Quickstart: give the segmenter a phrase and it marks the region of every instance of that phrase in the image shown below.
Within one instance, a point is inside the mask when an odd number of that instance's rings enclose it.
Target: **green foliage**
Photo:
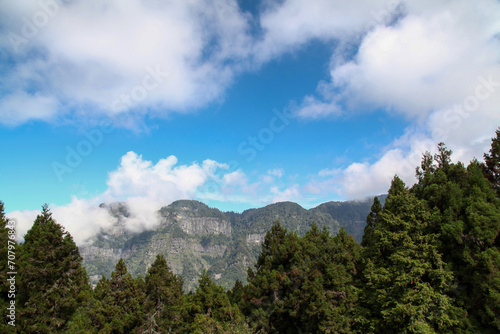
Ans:
[[[240,306],[241,301],[242,302],[244,291],[244,286],[241,281],[237,280],[236,280],[235,284],[232,289],[227,292],[230,301],[232,305]]]
[[[145,280],[146,290],[146,298],[144,308],[147,319],[143,327],[146,332],[162,332],[169,333],[180,327],[182,320],[183,288],[182,290],[183,281],[181,277],[172,273],[163,255],[158,255],[155,261],[148,270]]]
[[[432,163],[426,160],[427,172],[422,175],[411,191],[424,201],[431,215],[427,232],[436,234],[438,248],[447,266],[454,272],[454,282],[449,282],[452,289],[448,293],[457,305],[467,310],[467,316],[464,320],[464,330],[468,332],[495,333],[500,331],[500,254],[498,237],[500,229],[500,207],[492,184],[484,176],[484,167],[476,161],[471,162],[466,169],[462,163],[452,163],[442,164],[443,158],[437,155]],[[491,157],[495,156],[495,148],[498,142],[495,138],[492,143]],[[444,146],[439,149],[447,154],[440,155],[452,155]],[[493,162],[494,158],[490,159],[490,167]]]
[[[497,197],[500,197],[500,128],[496,132],[496,137],[492,139],[491,148],[488,155],[487,153],[484,154],[485,164],[484,172],[489,181],[493,184],[493,186],[497,193]]]
[[[366,225],[364,231],[363,238],[361,242],[361,246],[365,247],[371,244],[372,243],[373,235],[375,228],[376,228],[375,223],[377,219],[378,215],[382,210],[382,205],[378,197],[375,197],[374,200],[371,210],[366,219],[367,224]]]
[[[141,277],[134,279],[128,272],[124,261],[121,259],[116,265],[115,270],[112,274],[110,279],[103,277],[99,282],[94,290],[94,297],[87,305],[87,311],[92,321],[92,326],[100,332],[107,333],[130,333],[137,329],[144,321],[145,317],[142,306],[145,300],[144,283]]]
[[[315,332],[342,333],[352,332],[352,316],[357,298],[357,290],[353,284],[360,248],[352,237],[348,237],[343,228],[336,237],[331,237],[327,230],[320,232],[314,223],[309,232],[302,238],[293,233],[289,233],[277,222],[268,233],[262,246],[262,251],[255,266],[256,273],[249,269],[248,285],[243,296],[244,303],[242,307],[253,329],[274,333],[311,333]]]
[[[244,328],[243,323],[243,319],[238,307],[232,305],[226,293],[223,288],[214,283],[207,271],[203,271],[194,294],[187,295],[185,305],[187,314],[187,318],[185,322],[184,332],[197,333],[228,333],[231,328]]]
[[[425,204],[408,191],[401,179],[395,176],[383,209],[376,214],[374,222],[375,227],[369,236],[370,240],[363,250],[363,270],[360,275],[361,291],[360,297],[361,305],[360,311],[363,316],[359,320],[359,325],[363,332],[418,333],[439,333],[454,332],[459,323],[459,317],[466,313],[453,305],[452,299],[445,294],[449,283],[453,278],[453,272],[447,270],[435,241],[437,236],[426,232],[430,216],[425,207]]]
[[[246,210],[242,213],[222,212],[197,201],[180,200],[162,208],[159,212],[160,224],[155,230],[133,233],[124,229],[124,219],[130,215],[125,203],[116,203],[109,205],[100,205],[116,218],[116,223],[112,229],[103,232],[96,237],[91,246],[82,245],[81,252],[86,255],[84,264],[95,285],[101,275],[110,276],[117,261],[116,255],[122,255],[132,276],[145,275],[148,267],[154,260],[153,254],[163,254],[174,272],[183,274],[185,292],[193,290],[197,284],[197,280],[204,267],[214,274],[221,275],[217,282],[227,289],[233,286],[237,279],[245,284],[248,265],[255,263],[260,252],[260,244],[247,238],[264,236],[275,220],[280,219],[288,230],[296,231],[302,237],[310,228],[314,221],[321,230],[325,226],[331,234],[336,234],[342,225],[360,243],[365,225],[364,221],[370,210],[370,201],[329,202],[312,209],[306,210],[296,203],[286,202],[272,204],[262,208]],[[181,227],[184,220],[193,218],[200,220],[207,219],[214,223],[226,222],[232,227],[220,233],[186,233]],[[378,197],[383,202],[384,197]]]
[[[69,320],[79,305],[87,298],[89,289],[87,274],[81,264],[81,258],[78,250],[70,234],[64,231],[63,227],[54,221],[46,204],[40,215],[38,215],[32,227],[25,236],[25,241],[21,248],[19,270],[18,316],[19,318],[18,327],[21,332],[30,333],[52,333],[64,330]]]

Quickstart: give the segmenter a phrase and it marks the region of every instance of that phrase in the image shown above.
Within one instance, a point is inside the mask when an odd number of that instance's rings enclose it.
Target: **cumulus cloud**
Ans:
[[[256,58],[264,60],[270,59],[285,52],[292,51],[314,39],[328,41],[345,41],[358,38],[358,36],[375,25],[384,23],[399,12],[399,1],[375,0],[376,1],[362,0],[354,2],[319,0],[302,1],[298,0],[287,0],[280,2],[271,2],[262,13],[260,19],[264,36],[260,42],[256,44]]]
[[[48,120],[55,117],[84,117],[114,116],[125,113],[163,116],[171,112],[184,112],[220,98],[236,72],[246,65],[243,58],[249,53],[248,17],[240,11],[235,0],[206,1],[202,0],[165,2],[132,0],[126,2],[114,0],[104,2],[96,0],[85,1],[23,0],[3,2],[0,17],[0,44],[3,50],[3,56],[10,65],[1,67],[3,79],[2,90],[7,97],[0,101],[1,123],[16,124],[32,119]],[[22,95],[30,94],[33,101],[44,99],[38,108],[24,108],[14,103]]]
[[[380,193],[386,191],[394,174],[399,174],[410,184],[414,183],[413,173],[408,173],[408,161],[412,161],[412,168],[418,165],[421,154],[436,147],[443,140],[455,153],[453,159],[467,162],[475,157],[479,158],[489,149],[490,139],[500,123],[498,108],[500,101],[500,22],[500,4],[495,1],[456,1],[444,3],[432,1],[402,1],[399,7],[405,9],[392,17],[396,20],[382,20],[360,39],[359,46],[351,57],[343,49],[338,47],[332,57],[330,69],[331,80],[319,84],[315,95],[306,96],[295,112],[302,118],[319,118],[347,113],[362,115],[365,110],[402,115],[411,123],[404,136],[395,140],[374,162],[356,162],[340,171],[335,179],[339,184],[337,192],[347,198]],[[332,185],[332,178],[328,182],[318,174],[318,180],[314,180],[306,187],[313,192],[324,192],[327,187],[323,184]],[[389,18],[392,11],[388,11],[384,17]]]
[[[129,152],[123,156],[117,169],[109,173],[106,191],[90,199],[80,199],[74,196],[68,205],[56,206],[50,206],[54,218],[70,232],[78,244],[90,242],[92,237],[101,230],[109,230],[117,221],[116,217],[111,216],[106,208],[98,207],[102,203],[124,202],[130,212],[130,216],[123,219],[124,228],[129,231],[136,232],[154,228],[158,223],[156,212],[162,207],[178,199],[191,199],[196,198],[198,189],[214,176],[217,171],[227,169],[227,165],[211,160],[206,160],[201,163],[179,164],[175,156],[170,156],[164,159],[160,159],[156,164],[143,158],[134,152]],[[39,211],[14,211],[7,215],[18,220],[18,237],[21,238],[31,226]]]
[[[228,164],[208,159],[200,163],[180,164],[175,156],[169,156],[156,162],[146,160],[135,152],[130,151],[123,156],[117,168],[108,174],[107,189],[93,197],[85,199],[74,197],[68,205],[49,205],[54,219],[69,231],[78,245],[91,243],[95,235],[101,231],[111,231],[119,222],[126,231],[134,233],[156,228],[159,222],[157,212],[160,208],[180,199],[216,200],[239,203],[251,203],[262,205],[285,200],[298,200],[301,196],[298,184],[281,190],[275,183],[266,183],[262,180],[268,176],[280,178],[285,170],[278,168],[269,170],[264,174],[256,176],[256,181],[252,181],[241,169],[231,171]],[[41,212],[34,210],[8,212],[8,217],[16,219],[18,223],[18,240],[22,241],[24,235],[32,225],[36,217]],[[109,205],[115,203],[124,203],[129,214],[118,221],[117,217],[110,214]]]
[[[415,175],[417,166],[421,163],[422,157],[424,152],[437,153],[437,142],[422,133],[408,131],[403,137],[397,139],[372,162],[354,162],[342,169],[326,169],[319,171],[304,187],[305,194],[339,197],[345,199],[360,199],[387,192],[395,175],[399,176],[409,187],[417,181]],[[494,133],[484,135],[480,142],[472,143],[471,147],[458,149],[449,145],[454,151],[451,159],[456,162],[461,161],[466,163],[474,158],[482,159],[482,155],[487,149],[482,150],[480,154],[475,154],[474,146],[482,147],[485,143],[489,146]]]

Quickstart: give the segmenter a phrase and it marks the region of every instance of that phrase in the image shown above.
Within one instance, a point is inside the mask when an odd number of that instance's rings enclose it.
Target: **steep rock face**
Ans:
[[[187,234],[223,234],[229,237],[231,236],[231,226],[229,222],[218,218],[206,217],[180,217],[179,221],[179,225],[182,230]]]
[[[88,261],[100,259],[100,260],[105,259],[111,261],[118,262],[120,258],[127,258],[130,254],[130,250],[125,250],[121,248],[109,248],[90,246],[80,247],[80,255]]]
[[[101,275],[109,277],[119,259],[124,258],[130,273],[143,276],[158,254],[164,254],[173,272],[183,276],[185,290],[192,290],[197,285],[197,281],[203,269],[209,270],[225,288],[231,288],[236,280],[246,281],[247,268],[255,263],[268,230],[277,219],[284,227],[301,235],[305,234],[314,222],[320,229],[325,228],[334,235],[342,226],[360,242],[365,224],[366,215],[369,213],[372,200],[353,202],[328,202],[308,211],[295,203],[289,202],[275,203],[259,209],[251,209],[240,213],[228,212],[224,213],[197,201],[181,200],[164,207],[158,211],[159,224],[154,230],[133,233],[127,230],[125,225],[130,213],[126,205],[122,203],[102,204],[101,208],[107,209],[111,216],[116,217],[116,223],[109,229],[96,236],[91,245],[79,246],[88,274],[95,284]]]

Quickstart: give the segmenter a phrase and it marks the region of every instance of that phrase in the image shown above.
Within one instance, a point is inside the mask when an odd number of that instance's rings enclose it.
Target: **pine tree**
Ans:
[[[145,315],[143,311],[143,305],[145,300],[144,283],[141,277],[134,279],[128,271],[123,259],[120,259],[111,275],[111,278],[102,277],[94,290],[94,296],[86,306],[86,310],[94,328],[100,332],[109,333],[132,333],[145,323]]]
[[[199,283],[194,293],[187,296],[186,307],[188,314],[183,332],[198,333],[220,333],[233,332],[236,328],[244,330],[243,319],[239,310],[236,306],[232,306],[226,293],[222,287],[218,285],[210,278],[210,274],[204,270],[198,282]]]
[[[485,174],[488,179],[492,184],[497,193],[497,197],[500,197],[500,128],[496,132],[496,137],[492,139],[491,148],[488,154],[484,153],[485,166],[484,170]]]
[[[243,300],[244,288],[243,283],[238,279],[237,279],[232,289],[228,291],[228,296],[232,305],[239,306],[240,306]]]
[[[248,284],[245,288],[243,309],[253,328],[271,333],[353,333],[353,316],[357,301],[357,290],[353,283],[356,273],[356,263],[359,258],[359,245],[343,229],[333,238],[327,230],[319,231],[315,223],[302,239],[293,233],[289,233],[277,222],[268,233],[262,246],[262,250],[256,265],[256,272],[249,270]]]
[[[19,292],[18,296],[19,316],[19,328],[21,332],[32,333],[52,333],[62,331],[78,306],[86,299],[89,290],[88,277],[85,270],[81,264],[82,259],[78,249],[69,233],[65,232],[63,227],[55,222],[47,205],[44,205],[41,213],[36,219],[32,227],[25,236],[25,241],[21,248],[21,256],[19,268]]]
[[[371,210],[366,220],[367,224],[365,227],[363,237],[361,244],[361,246],[366,247],[371,241],[374,229],[376,228],[375,223],[378,215],[382,209],[382,206],[378,197],[375,197],[374,200]]]
[[[302,332],[343,333],[354,333],[354,315],[358,300],[358,290],[355,286],[354,281],[357,273],[356,267],[360,254],[360,247],[351,235],[348,235],[343,226],[336,236],[331,237],[325,229],[317,236],[313,227],[302,240],[303,244],[302,250],[307,254],[305,258],[309,260],[313,267],[308,268],[310,278],[303,286],[308,293],[302,295],[304,315],[300,321]],[[309,281],[313,283],[316,279],[317,283],[309,285]],[[312,290],[308,287],[316,285]]]
[[[285,308],[286,307],[284,297],[290,293],[289,289],[293,289],[293,283],[287,273],[293,271],[292,262],[292,257],[298,253],[298,237],[294,234],[288,234],[287,230],[277,221],[267,233],[261,248],[261,252],[255,265],[255,272],[249,268],[248,273],[248,284],[246,287],[244,295],[244,311],[252,328],[266,332],[286,331],[286,328],[297,328],[295,323],[296,319],[290,317]]]
[[[462,163],[443,165],[443,158],[436,156],[433,163],[412,190],[417,197],[425,201],[427,207],[431,212],[427,233],[436,234],[438,248],[447,266],[453,270],[455,280],[448,282],[452,289],[447,293],[453,297],[456,304],[467,310],[467,316],[462,320],[465,332],[497,333],[500,329],[500,277],[500,257],[498,232],[500,228],[500,207],[493,186],[484,176],[483,166],[476,161],[471,162],[466,169]],[[452,152],[444,148],[447,162]],[[492,146],[491,155],[496,150]]]
[[[173,332],[178,328],[182,322],[183,292],[182,288],[183,284],[182,278],[172,272],[168,266],[164,256],[161,254],[157,256],[155,261],[148,270],[145,280],[146,290],[146,298],[144,306],[144,310],[147,318],[146,322],[143,326],[145,332],[150,333],[160,332],[167,333]]]
[[[425,233],[430,216],[423,203],[409,193],[401,179],[394,177],[383,211],[377,214],[376,228],[373,232],[372,240],[363,251],[365,263],[361,274],[362,288],[360,300],[367,319],[359,324],[363,332],[376,333],[440,333],[453,332],[459,323],[458,319],[462,314],[460,309],[454,306],[450,297],[445,294],[447,283],[454,277],[446,267],[435,243],[436,235]]]

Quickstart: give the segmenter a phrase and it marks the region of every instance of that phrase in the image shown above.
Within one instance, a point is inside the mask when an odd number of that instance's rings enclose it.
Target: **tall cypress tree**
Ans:
[[[88,277],[85,270],[81,264],[82,259],[71,235],[65,231],[61,225],[55,222],[47,205],[44,205],[41,213],[36,219],[32,227],[25,236],[25,241],[21,248],[21,256],[19,268],[19,285],[18,304],[20,309],[19,314],[19,330],[26,333],[52,333],[64,330],[68,321],[78,306],[87,296],[89,290]]]
[[[367,223],[364,230],[363,238],[361,244],[361,246],[366,246],[371,242],[374,229],[376,228],[375,223],[377,219],[378,214],[382,211],[382,206],[380,200],[376,196],[373,203],[371,207],[371,211],[367,217],[366,221]]]
[[[179,328],[182,322],[183,292],[182,288],[183,284],[182,277],[174,274],[168,266],[164,256],[160,254],[148,270],[145,278],[146,296],[144,307],[147,319],[143,326],[145,331],[153,333],[157,331],[160,332],[170,333]]]
[[[144,283],[141,277],[134,279],[128,271],[123,259],[120,259],[116,265],[110,279],[102,277],[94,290],[94,297],[87,305],[87,312],[92,322],[93,327],[100,332],[108,333],[130,333],[136,331],[145,321],[143,306],[145,299]]]
[[[232,305],[227,294],[222,287],[218,285],[210,278],[210,275],[205,269],[199,279],[199,283],[194,293],[190,294],[186,297],[186,307],[187,315],[182,332],[197,333],[219,333],[246,332],[241,313],[238,307]]]
[[[315,223],[303,238],[288,232],[278,223],[273,226],[266,236],[256,267],[256,272],[249,270],[249,283],[245,288],[243,308],[252,326],[257,330],[272,333],[353,333],[354,310],[357,302],[357,289],[354,285],[354,278],[356,274],[356,263],[359,259],[359,245],[343,229],[333,238],[327,230],[319,231]]]
[[[372,333],[412,333],[453,332],[459,323],[458,318],[463,314],[460,309],[454,306],[450,297],[445,294],[447,284],[454,276],[445,266],[435,243],[436,235],[426,233],[430,215],[425,209],[425,205],[406,189],[402,180],[395,176],[383,209],[377,216],[371,240],[363,250],[365,262],[361,275],[363,284],[360,300],[365,312],[366,320],[360,323],[363,332]]]
[[[500,197],[500,128],[496,132],[496,137],[492,139],[491,148],[489,152],[484,154],[485,166],[484,171],[486,176],[492,184],[497,193],[497,196]]]
[[[457,305],[467,310],[467,315],[464,319],[464,330],[468,332],[495,333],[500,332],[500,252],[499,248],[500,214],[500,206],[492,184],[484,176],[483,166],[475,160],[466,167],[461,163],[444,165],[442,157],[436,156],[432,164],[426,162],[426,172],[422,173],[418,183],[413,187],[412,192],[426,203],[426,206],[431,212],[427,233],[437,234],[438,247],[444,261],[454,274],[454,280],[449,284],[454,288],[447,293],[453,297]],[[445,160],[450,160],[451,151],[442,146],[440,151],[445,153]],[[494,156],[494,139],[490,156]]]

